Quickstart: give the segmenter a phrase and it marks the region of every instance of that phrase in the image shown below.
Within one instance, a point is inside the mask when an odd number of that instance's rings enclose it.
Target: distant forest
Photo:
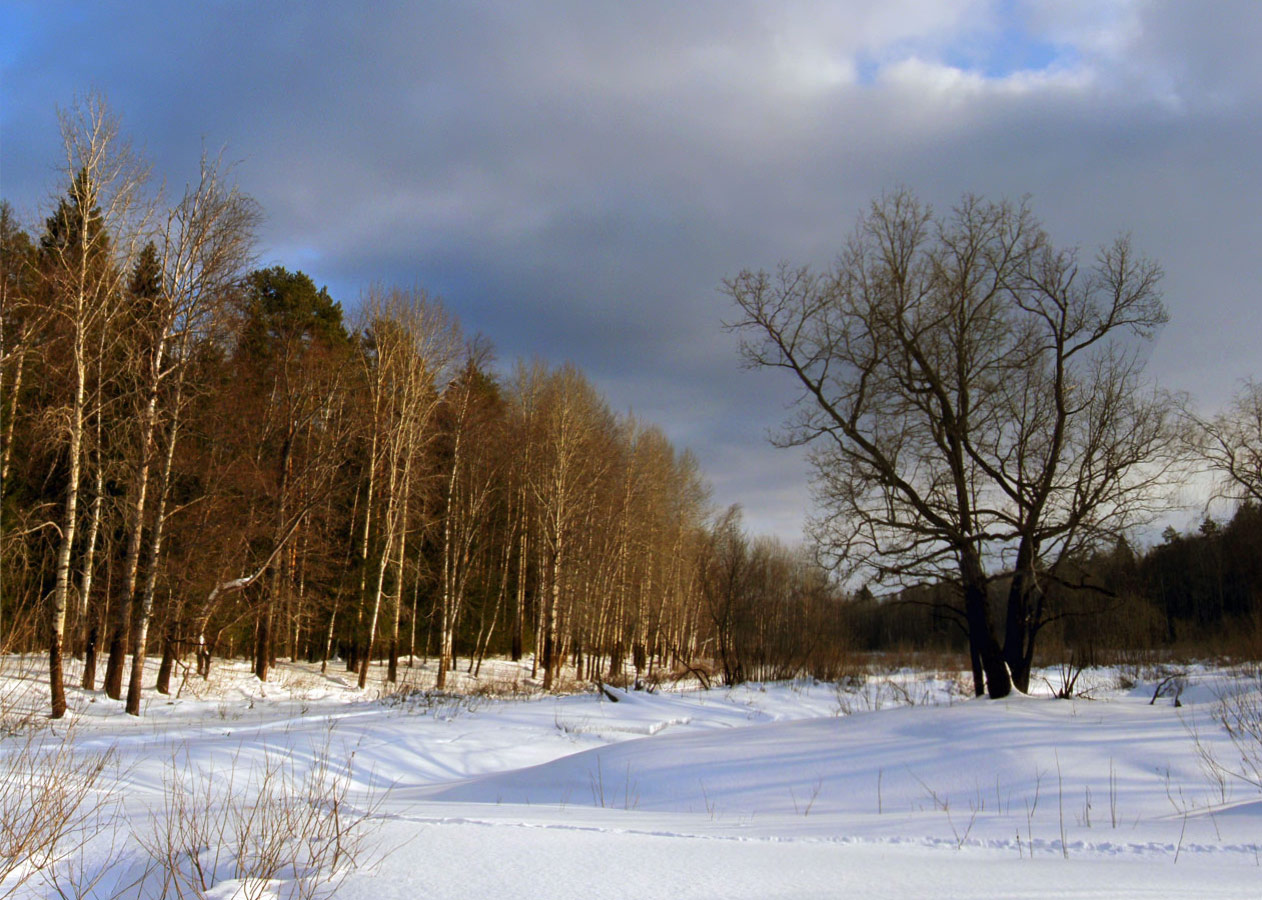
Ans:
[[[1262,508],[1244,501],[1225,525],[1207,516],[1194,531],[1184,534],[1168,526],[1157,545],[1138,551],[1125,541],[1086,556],[1075,567],[1085,587],[1059,590],[1042,655],[1043,662],[1067,660],[1072,653],[1084,665],[1124,663],[1150,664],[1172,659],[1224,657],[1239,660],[1262,660]],[[904,590],[894,598],[878,599],[865,589],[846,598],[846,635],[852,649],[863,651],[967,651],[967,635],[949,610],[954,601],[950,584]],[[1006,580],[1000,577],[991,592],[992,610],[997,616]]]
[[[0,213],[0,652],[48,652],[52,716],[64,715],[68,655],[81,688],[103,691],[139,715],[143,690],[171,693],[182,678],[206,676],[216,657],[249,658],[263,681],[280,658],[344,666],[360,683],[398,683],[414,660],[436,659],[440,690],[456,665],[475,673],[488,654],[530,659],[545,690],[568,680],[694,678],[728,683],[806,674],[835,679],[872,651],[969,648],[958,587],[943,579],[877,597],[867,587],[854,592],[821,562],[829,556],[747,534],[737,508],[715,511],[696,461],[650,424],[614,412],[578,368],[523,361],[501,366],[487,340],[466,336],[439,299],[417,289],[371,287],[348,318],[341,303],[301,271],[255,267],[257,208],[215,159],[202,159],[199,179],[176,198],[158,196],[103,103],[92,99],[62,116],[65,151],[59,200],[39,223],[19,223],[6,202]],[[1177,652],[1261,654],[1262,634],[1255,586],[1262,559],[1262,512],[1245,502],[1232,519],[1138,552],[1122,539],[1084,544],[1057,565],[1076,574],[1045,589],[1044,656]],[[156,685],[142,683],[146,656],[162,660]],[[1011,573],[990,577],[990,602],[997,605]]]

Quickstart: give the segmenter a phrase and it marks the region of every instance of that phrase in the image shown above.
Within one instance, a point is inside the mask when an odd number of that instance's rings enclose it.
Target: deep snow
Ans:
[[[345,815],[370,810],[358,869],[341,881],[337,896],[373,900],[395,897],[969,897],[1262,897],[1262,795],[1256,787],[1206,768],[1206,752],[1230,768],[1239,756],[1213,712],[1224,691],[1259,688],[1257,678],[1201,667],[1189,673],[1179,708],[1167,696],[1151,703],[1154,676],[1123,689],[1116,670],[1090,672],[1093,699],[1013,698],[996,702],[961,697],[958,676],[902,672],[873,675],[846,688],[811,681],[660,693],[611,691],[619,703],[595,692],[510,698],[355,690],[345,673],[282,664],[268,685],[251,678],[245,666],[219,663],[206,685],[190,678],[178,700],[152,696],[139,720],[102,695],[72,691],[70,720],[46,727],[45,741],[68,733],[76,755],[112,754],[104,785],[119,805],[111,824],[70,855],[80,883],[99,875],[90,897],[158,895],[154,876],[135,886],[170,815],[171,785],[232,798],[242,811],[262,794],[259,772],[281,773],[292,788],[322,762],[349,779]],[[25,688],[34,704],[44,699],[38,662],[10,659],[0,685],[10,709]],[[228,897],[246,889],[227,865],[207,896]],[[524,673],[502,662],[483,683],[524,683]],[[56,896],[37,875],[16,896]],[[285,896],[296,886],[287,873],[263,894]],[[21,742],[9,737],[0,746],[11,755]]]

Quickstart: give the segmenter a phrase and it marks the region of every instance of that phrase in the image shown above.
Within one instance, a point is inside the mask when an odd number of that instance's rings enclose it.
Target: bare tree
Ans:
[[[1053,250],[1045,237],[1013,286],[1016,317],[1032,336],[1026,363],[1002,380],[997,426],[986,439],[970,444],[969,453],[1003,498],[1004,523],[1015,535],[1002,557],[1012,572],[1007,598],[1004,655],[1017,688],[1027,691],[1037,632],[1055,618],[1045,605],[1049,587],[1091,588],[1072,563],[1094,548],[1113,545],[1133,529],[1172,507],[1176,493],[1172,488],[1182,464],[1174,399],[1145,381],[1140,347],[1167,321],[1158,290],[1161,273],[1155,264],[1135,254],[1125,238],[1099,251],[1093,267],[1082,271],[1073,252]]]
[[[32,353],[41,315],[32,293],[33,253],[29,237],[19,226],[8,202],[0,199],[0,416],[3,420],[0,430],[0,490],[4,486],[9,470],[18,405],[28,356]]]
[[[814,524],[815,535],[834,566],[849,572],[865,570],[887,584],[949,579],[960,589],[959,619],[969,638],[975,688],[997,698],[1026,687],[1037,632],[1049,618],[1044,581],[1055,579],[1065,558],[1148,517],[1160,503],[1158,487],[1171,471],[1169,403],[1143,382],[1138,345],[1164,323],[1157,266],[1135,255],[1124,239],[1101,251],[1092,267],[1080,267],[1075,252],[1058,251],[1025,207],[967,198],[949,214],[938,218],[905,190],[875,202],[829,272],[784,265],[775,274],[745,271],[724,285],[743,315],[736,322],[748,364],[788,370],[802,390],[795,415],[782,437],[784,444],[810,446],[822,516]],[[1014,568],[1002,646],[991,619],[988,593],[995,569]]]
[[[186,402],[186,382],[196,347],[207,338],[221,317],[228,290],[240,280],[251,258],[258,213],[254,202],[225,183],[219,161],[203,157],[198,184],[189,187],[179,204],[170,212],[163,235],[162,286],[149,317],[148,344],[140,351],[147,368],[141,423],[139,482],[132,525],[138,531],[142,529],[145,495],[159,421],[159,399],[167,385],[162,438],[162,462],[146,560],[146,576],[142,591],[133,601],[131,639],[132,662],[126,704],[127,713],[139,716],[142,681],[171,490],[173,466]],[[129,543],[128,586],[134,591],[135,567]]]
[[[439,619],[439,665],[436,686],[442,689],[454,661],[455,632],[467,589],[476,566],[476,553],[481,547],[483,534],[488,527],[500,479],[500,463],[490,442],[496,432],[488,411],[484,376],[479,368],[475,344],[470,350],[463,371],[448,385],[444,401],[450,413],[450,467],[447,473],[442,518],[442,556]]]
[[[1218,490],[1221,496],[1240,502],[1262,503],[1262,384],[1249,380],[1239,388],[1227,409],[1210,419],[1203,419],[1188,410],[1187,415],[1194,426],[1191,435],[1196,441],[1194,450],[1219,480]]]
[[[101,98],[90,98],[60,116],[65,155],[64,173],[70,184],[68,195],[50,221],[50,228],[41,245],[52,308],[67,336],[66,358],[73,381],[63,431],[67,468],[64,508],[59,524],[57,564],[50,606],[50,677],[52,718],[61,718],[66,710],[62,659],[67,607],[71,586],[71,561],[77,533],[83,453],[90,399],[89,382],[95,337],[114,309],[141,231],[137,217],[145,171],[118,136],[116,121]]]
[[[546,377],[541,394],[536,448],[537,462],[526,474],[537,510],[544,549],[546,587],[543,592],[536,656],[542,649],[545,691],[552,688],[563,656],[561,621],[573,592],[576,572],[571,571],[580,534],[579,527],[592,503],[598,483],[607,470],[611,455],[605,441],[613,427],[609,411],[584,376],[569,364]]]
[[[510,488],[513,492],[518,520],[518,539],[511,655],[516,662],[524,655],[529,603],[533,589],[537,595],[538,565],[531,565],[537,554],[539,520],[532,488],[538,451],[536,447],[540,415],[540,397],[546,374],[543,364],[537,361],[528,365],[519,361],[515,368],[510,390],[508,424],[510,439],[518,449],[511,459],[509,473]],[[533,654],[531,677],[537,677],[539,656],[538,652]]]
[[[750,565],[748,540],[742,529],[742,515],[739,506],[731,506],[719,517],[707,533],[700,564],[702,595],[714,629],[715,651],[722,669],[725,684],[732,685],[745,681],[741,655],[734,645],[736,637],[736,621],[740,615],[741,606],[749,600],[749,571]]]
[[[381,510],[375,516],[378,526],[376,570],[365,598],[368,619],[367,638],[359,669],[359,688],[365,688],[387,582],[393,564],[393,608],[396,616],[391,638],[391,652],[397,656],[398,643],[397,612],[402,595],[411,499],[415,479],[421,475],[423,453],[430,438],[430,422],[440,398],[440,388],[459,345],[454,327],[441,306],[421,292],[395,290],[370,294],[366,313],[373,352],[365,358],[371,369],[369,380],[374,416],[373,446],[381,453],[376,464],[382,468]],[[368,546],[366,523],[364,546]]]

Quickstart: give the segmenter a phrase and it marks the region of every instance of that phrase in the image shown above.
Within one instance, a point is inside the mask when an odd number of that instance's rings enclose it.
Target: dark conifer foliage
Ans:
[[[240,294],[239,313],[241,318],[237,340],[237,351],[239,355],[265,358],[273,355],[277,346],[294,348],[300,343],[318,342],[328,348],[346,345],[348,337],[341,304],[333,300],[325,287],[317,288],[311,277],[302,272],[291,272],[280,265],[250,273]]]

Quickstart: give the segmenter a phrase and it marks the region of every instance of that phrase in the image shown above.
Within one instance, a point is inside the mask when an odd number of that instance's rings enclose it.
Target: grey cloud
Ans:
[[[535,353],[582,364],[618,408],[632,408],[699,452],[721,504],[744,501],[749,521],[793,537],[806,505],[804,456],[768,447],[765,432],[782,421],[793,390],[770,374],[741,372],[718,283],[744,266],[767,267],[784,258],[827,265],[863,207],[883,190],[904,183],[941,207],[967,192],[1032,198],[1034,208],[1060,241],[1090,248],[1124,230],[1165,266],[1172,322],[1151,357],[1154,374],[1215,404],[1255,365],[1251,322],[1262,226],[1254,167],[1259,148],[1257,25],[1248,2],[1201,15],[1193,4],[1023,3],[908,1],[899,4],[727,3],[278,4],[134,5],[126,23],[107,5],[58,5],[27,15],[29,37],[5,45],[1,192],[28,209],[46,198],[57,140],[52,108],[91,86],[105,90],[158,171],[176,184],[191,175],[202,146],[226,143],[240,180],[266,210],[264,258],[309,271],[350,308],[370,282],[418,284],[443,295],[468,329],[488,333],[504,358]],[[999,39],[1003,15],[1015,15],[1038,37],[1067,49],[1053,72],[1003,84],[974,78],[944,89],[891,73],[908,58],[932,67],[947,51]],[[855,84],[859,63],[885,66],[870,85]]]

